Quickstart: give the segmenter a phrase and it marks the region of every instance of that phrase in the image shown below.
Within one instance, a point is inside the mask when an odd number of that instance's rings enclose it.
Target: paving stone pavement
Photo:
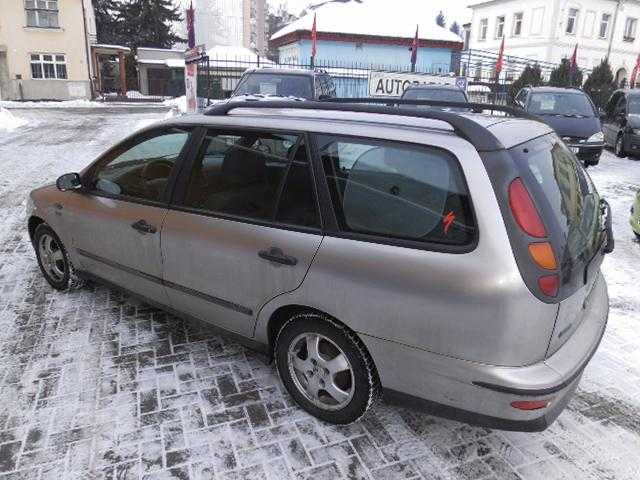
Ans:
[[[417,411],[381,405],[356,424],[341,427],[324,424],[296,407],[278,380],[276,372],[249,351],[227,339],[141,303],[117,291],[96,285],[69,294],[52,291],[39,273],[24,225],[22,209],[14,206],[0,209],[0,229],[4,242],[0,246],[0,480],[13,479],[238,479],[398,479],[542,479],[640,479],[640,341],[638,312],[625,303],[613,305],[609,328],[600,348],[586,372],[576,397],[556,423],[544,432],[533,434],[495,431],[433,417]]]

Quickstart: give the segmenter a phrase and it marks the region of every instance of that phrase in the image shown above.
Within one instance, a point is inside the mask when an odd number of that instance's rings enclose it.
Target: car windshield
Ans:
[[[628,100],[628,113],[633,114],[640,114],[640,96],[637,96],[633,95],[635,96],[630,96]]]
[[[248,95],[263,95],[289,97],[293,97],[309,99],[313,99],[313,93],[311,77],[304,75],[269,73],[251,73],[244,76],[238,85],[233,96]]]
[[[547,93],[533,93],[527,110],[531,113],[541,115],[552,115],[574,117],[594,117],[595,113],[591,103],[586,96],[580,93]]]
[[[443,101],[450,102],[466,102],[467,100],[464,93],[460,90],[448,89],[416,89],[407,90],[403,95],[402,99],[413,100]]]

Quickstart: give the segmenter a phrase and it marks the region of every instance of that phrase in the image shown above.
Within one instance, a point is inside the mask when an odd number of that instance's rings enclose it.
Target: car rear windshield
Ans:
[[[252,73],[244,76],[241,80],[233,96],[244,95],[264,95],[288,97],[293,97],[309,99],[313,98],[313,90],[311,77],[305,75],[285,74],[257,73]]]
[[[460,90],[438,89],[410,89],[405,92],[402,99],[413,100],[441,101],[454,102],[466,102],[467,100],[464,93]]]
[[[580,93],[533,93],[529,104],[528,111],[535,114],[542,115],[555,115],[585,117],[594,117],[595,113],[592,105],[587,97]]]
[[[590,261],[598,251],[602,238],[602,230],[600,206],[600,198],[589,176],[576,158],[557,136],[551,135],[515,148],[512,152],[518,164],[528,188],[542,211],[547,228],[557,229],[560,249],[557,253],[563,274],[570,275],[572,271]]]

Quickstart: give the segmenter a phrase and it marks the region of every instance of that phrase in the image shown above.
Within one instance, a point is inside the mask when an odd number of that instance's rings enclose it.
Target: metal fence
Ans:
[[[427,69],[422,69],[412,72],[405,66],[335,61],[319,61],[314,64],[310,61],[299,61],[295,60],[277,63],[263,57],[203,57],[198,64],[198,93],[201,103],[207,105],[210,101],[228,98],[232,93],[244,72],[249,69],[265,67],[275,67],[291,69],[323,69],[333,78],[337,96],[349,98],[370,96],[369,83],[372,73],[425,75],[425,82],[441,83],[451,83],[451,79],[466,77],[467,91],[470,100],[476,102],[503,104],[509,103],[509,87],[527,65],[537,64],[542,72],[543,79],[548,80],[550,73],[558,65],[515,56],[505,56],[501,75],[496,79],[495,68],[498,53],[480,50],[468,50],[452,53],[450,63],[432,65]],[[165,99],[168,95],[180,96],[184,94],[184,76],[172,75],[174,81],[170,89],[167,84],[160,88],[153,88],[154,95],[142,95],[136,92],[128,92],[126,97],[114,94],[113,100],[144,101]],[[169,78],[169,75],[162,75],[159,79]],[[585,78],[589,71],[582,70]],[[107,95],[104,100],[112,100]]]

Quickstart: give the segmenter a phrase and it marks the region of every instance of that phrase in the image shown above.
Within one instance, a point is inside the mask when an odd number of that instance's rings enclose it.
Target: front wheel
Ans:
[[[624,158],[625,156],[624,141],[624,134],[619,134],[616,140],[614,151],[616,155],[620,158]]]
[[[81,287],[84,283],[76,274],[75,270],[68,256],[67,251],[57,234],[47,224],[43,223],[36,228],[33,240],[38,263],[43,274],[48,283],[54,288],[58,290],[64,290],[77,288]]]
[[[280,330],[277,336],[275,351],[276,365],[283,384],[289,393],[303,409],[322,420],[337,424],[346,424],[354,422],[361,418],[380,397],[381,391],[379,379],[371,358],[360,339],[353,333],[327,316],[314,313],[304,313],[293,316]]]

